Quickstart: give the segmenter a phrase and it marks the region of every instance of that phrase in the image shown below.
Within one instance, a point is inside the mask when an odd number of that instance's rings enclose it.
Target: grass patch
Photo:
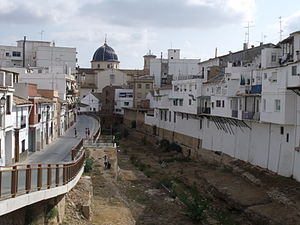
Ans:
[[[174,157],[176,158],[171,158],[160,160],[159,161],[160,164],[163,162],[169,163],[174,162],[191,162],[191,159],[186,157]]]
[[[139,189],[135,188],[129,188],[131,189],[127,189],[126,193],[129,198],[134,200],[140,203],[144,203],[150,200],[149,199],[149,198],[147,194],[145,194],[145,192]]]

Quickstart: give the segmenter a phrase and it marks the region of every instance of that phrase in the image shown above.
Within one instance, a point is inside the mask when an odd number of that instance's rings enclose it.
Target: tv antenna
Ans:
[[[243,27],[247,29],[246,33],[245,34],[245,44],[246,42],[249,46],[250,34],[250,28],[253,28],[254,26],[255,25],[251,25],[249,24],[253,22],[248,21],[248,23],[246,27]]]
[[[282,27],[282,18],[280,15],[279,19],[280,31],[279,30],[280,36],[280,41],[282,41],[283,32]]]
[[[43,37],[44,30],[41,30],[39,34],[40,34],[41,38],[42,41]]]

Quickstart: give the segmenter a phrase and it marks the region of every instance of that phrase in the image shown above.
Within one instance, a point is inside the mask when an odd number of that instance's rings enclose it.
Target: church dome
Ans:
[[[104,45],[98,48],[95,52],[93,56],[92,62],[99,61],[117,62],[119,62],[118,59],[118,57],[113,48],[112,48],[105,43],[104,44]]]

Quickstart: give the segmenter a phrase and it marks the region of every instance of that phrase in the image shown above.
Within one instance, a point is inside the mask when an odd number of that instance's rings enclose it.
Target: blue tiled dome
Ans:
[[[97,61],[106,61],[119,62],[118,59],[118,57],[113,48],[112,48],[105,43],[105,44],[97,49],[93,56],[92,62]]]

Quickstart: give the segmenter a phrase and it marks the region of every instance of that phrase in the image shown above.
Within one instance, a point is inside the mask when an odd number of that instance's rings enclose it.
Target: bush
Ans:
[[[181,146],[173,142],[167,147],[168,152],[169,151],[175,151],[179,153],[183,151],[182,150]]]
[[[170,144],[170,143],[167,139],[163,139],[159,141],[161,142],[159,143],[161,148],[165,149],[166,150],[167,150]]]
[[[88,157],[87,159],[86,157],[85,163],[84,172],[87,173],[91,172],[93,168],[93,166],[94,160],[92,158]]]
[[[135,121],[131,121],[131,128],[136,128],[136,121],[134,120]]]

